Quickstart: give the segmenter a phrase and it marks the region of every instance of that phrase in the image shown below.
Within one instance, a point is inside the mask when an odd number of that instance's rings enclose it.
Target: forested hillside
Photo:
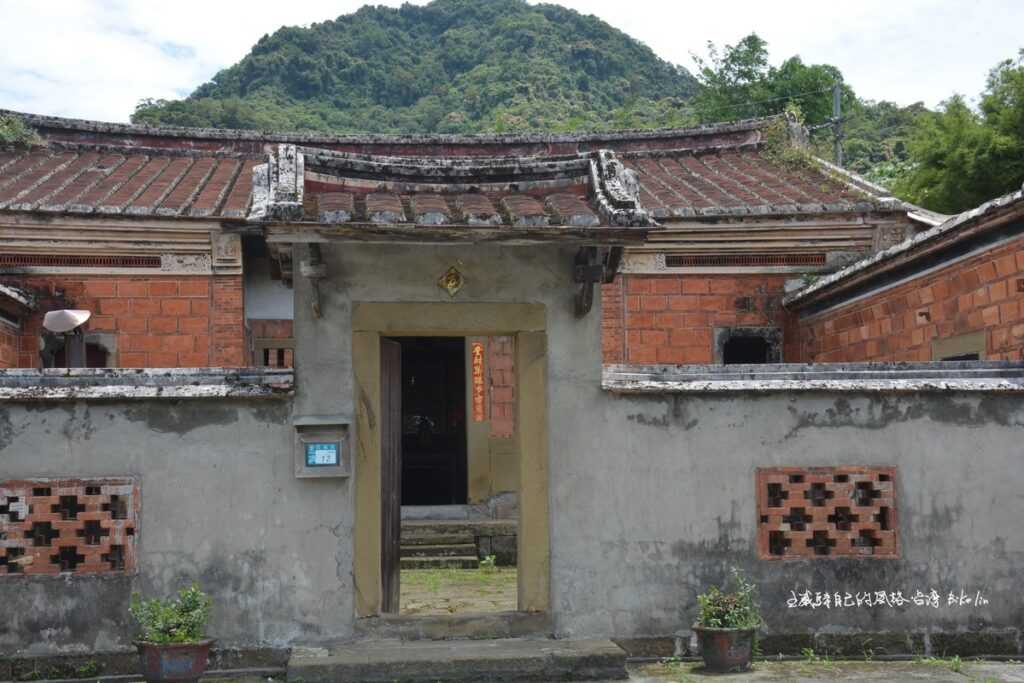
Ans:
[[[622,125],[671,125],[679,123],[674,113],[695,88],[694,78],[684,69],[660,60],[649,48],[598,19],[554,5],[528,5],[522,0],[438,0],[426,6],[405,5],[397,9],[366,6],[352,14],[304,28],[288,27],[262,38],[238,64],[221,71],[184,101],[143,101],[132,119],[137,122],[265,129],[420,133],[522,130],[571,130]]]
[[[696,73],[660,60],[649,48],[600,20],[554,5],[529,5],[523,0],[436,0],[427,6],[371,7],[305,28],[287,27],[261,39],[239,63],[220,72],[183,101],[142,100],[132,121],[151,124],[332,132],[451,133],[534,131],[575,131],[684,126],[769,115],[794,107],[801,111],[818,155],[833,158],[832,85],[844,82],[841,71],[828,64],[807,64],[797,55],[772,66],[767,44],[754,33],[729,46],[706,45],[695,57]],[[1024,179],[1024,63],[1019,56],[995,66],[977,107],[957,95],[932,112],[919,103],[908,106],[862,100],[848,84],[842,84],[842,143],[847,167],[893,189],[900,196],[938,211],[958,211],[1019,187]]]

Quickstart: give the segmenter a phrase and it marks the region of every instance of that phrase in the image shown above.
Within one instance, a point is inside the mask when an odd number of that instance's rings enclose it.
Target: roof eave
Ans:
[[[975,236],[1013,221],[1024,219],[1024,189],[998,198],[970,210],[954,216],[941,224],[851,265],[783,298],[783,305],[789,309],[798,310],[856,287],[896,268],[926,257],[952,244]]]

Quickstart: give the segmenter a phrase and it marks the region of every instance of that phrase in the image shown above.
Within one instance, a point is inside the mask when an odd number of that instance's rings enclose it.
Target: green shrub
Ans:
[[[42,140],[33,128],[29,127],[20,117],[5,115],[0,115],[0,145],[31,146],[41,144]]]
[[[726,592],[718,587],[712,587],[706,592],[697,597],[700,608],[697,625],[707,628],[736,628],[747,629],[760,627],[763,622],[756,596],[756,586],[746,580],[741,571],[734,567],[732,571],[732,579],[736,589],[732,592]]]
[[[212,599],[198,588],[197,583],[192,585],[179,591],[176,599],[155,599],[144,600],[137,594],[133,594],[130,609],[131,614],[143,630],[142,641],[160,644],[197,642],[204,639],[204,629],[209,618]]]

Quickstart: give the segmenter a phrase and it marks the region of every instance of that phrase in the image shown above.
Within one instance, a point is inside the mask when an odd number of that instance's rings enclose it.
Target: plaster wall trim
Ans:
[[[201,399],[218,398],[286,398],[292,395],[294,387],[294,373],[290,370],[265,370],[258,368],[227,370],[214,368],[158,369],[91,369],[16,369],[0,370],[0,402],[39,402],[93,400]]]
[[[640,366],[614,365],[603,368],[602,389],[615,394],[716,393],[821,392],[918,393],[953,392],[1024,393],[1024,363],[1002,362],[963,361],[908,364],[897,363],[817,365],[787,364],[716,366]]]

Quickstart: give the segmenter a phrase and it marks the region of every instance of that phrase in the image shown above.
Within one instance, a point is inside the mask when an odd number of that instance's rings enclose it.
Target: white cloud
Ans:
[[[783,3],[751,0],[711,3],[653,0],[562,0],[562,4],[601,18],[651,46],[663,59],[690,67],[690,52],[703,53],[705,42],[733,43],[754,30],[768,41],[775,62],[797,53],[807,62],[835,64],[861,96],[907,103],[922,100],[931,106],[955,91],[974,96],[981,90],[988,69],[1002,59],[1014,56],[1024,43],[1018,27],[1024,26],[1024,4],[1013,0],[978,0],[967,6],[956,0],[861,0],[857,3],[798,0]],[[252,0],[248,2],[121,0],[67,0],[58,3],[0,0],[0,15],[9,28],[0,58],[0,107],[56,115],[126,122],[139,98],[179,98],[227,66],[239,60],[260,37],[284,25],[305,25],[351,12],[363,3],[358,0],[309,0],[286,3]],[[398,1],[374,2],[396,6]]]

